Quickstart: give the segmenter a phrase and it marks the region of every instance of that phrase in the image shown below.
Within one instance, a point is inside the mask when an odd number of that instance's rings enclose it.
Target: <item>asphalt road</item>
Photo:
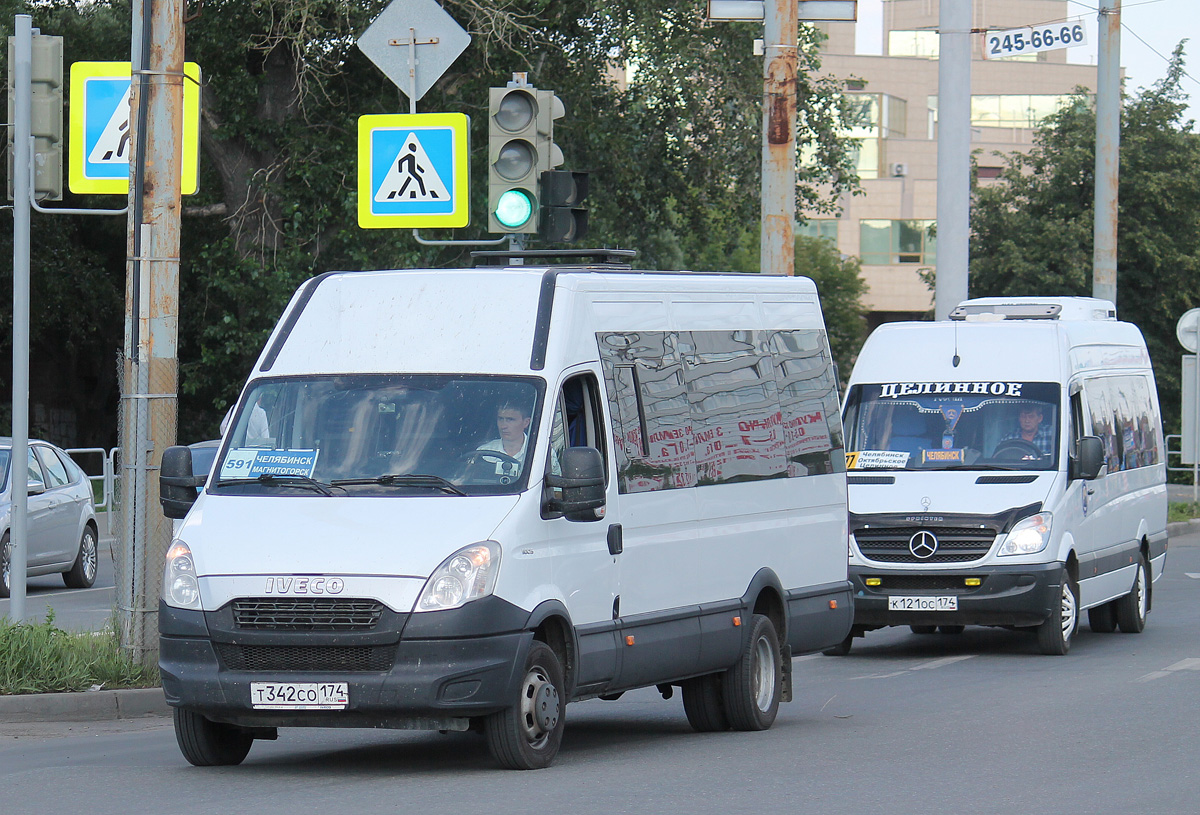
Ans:
[[[1141,635],[1095,634],[1083,626],[1067,657],[1041,656],[1031,635],[973,627],[960,636],[916,636],[901,628],[869,633],[847,657],[810,656],[795,661],[796,702],[783,706],[773,729],[764,733],[695,734],[689,729],[678,696],[665,702],[654,691],[638,691],[615,702],[591,701],[569,707],[567,732],[557,764],[546,770],[522,773],[496,769],[481,738],[471,735],[379,731],[283,730],[278,742],[258,742],[240,768],[192,769],[179,755],[169,721],[159,718],[86,725],[0,725],[0,771],[7,801],[37,802],[38,813],[247,813],[451,811],[501,813],[569,812],[573,815],[628,813],[944,813],[949,812],[1194,813],[1200,806],[1196,735],[1200,730],[1200,615],[1200,534],[1172,539],[1166,576],[1156,584],[1149,626]]]
[[[28,578],[26,592],[26,622],[42,622],[52,610],[56,626],[62,630],[83,631],[96,631],[107,627],[112,616],[115,601],[114,568],[111,547],[115,542],[104,536],[103,528],[99,543],[97,579],[90,589],[67,589],[60,573]],[[0,599],[0,618],[10,614],[11,599]]]

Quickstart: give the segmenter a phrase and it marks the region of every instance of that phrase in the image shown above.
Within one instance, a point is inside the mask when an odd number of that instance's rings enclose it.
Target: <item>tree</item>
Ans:
[[[188,6],[186,56],[204,69],[201,192],[185,200],[181,255],[181,439],[212,435],[296,285],[326,270],[455,266],[470,262],[466,250],[420,246],[407,231],[358,229],[356,205],[356,121],[362,114],[407,112],[407,100],[357,48],[356,39],[389,0],[211,0]],[[589,245],[634,247],[644,268],[685,268],[704,252],[733,251],[742,228],[759,220],[762,64],[751,48],[757,26],[706,22],[703,0],[665,4],[652,0],[443,0],[444,8],[474,36],[472,44],[420,102],[420,111],[461,111],[472,117],[472,176],[485,178],[487,87],[505,84],[515,71],[526,71],[535,86],[554,89],[568,109],[554,132],[571,169],[591,171]],[[854,176],[835,127],[841,104],[834,80],[817,80],[819,32],[805,25],[800,49],[799,118],[822,163],[804,173],[796,195],[806,209],[832,204]],[[127,59],[127,0],[38,0],[34,23],[48,33],[71,33],[67,59]],[[118,228],[100,257],[108,291],[124,292],[124,236]],[[473,227],[456,233],[432,231],[433,238],[480,238],[486,197],[481,183],[473,185]],[[50,286],[67,287],[73,269],[65,262],[45,271]],[[120,345],[120,318],[114,320],[102,343],[109,360]],[[108,206],[111,200],[68,197],[71,206]],[[84,234],[95,225],[76,218],[70,227]]]
[[[858,354],[867,335],[864,306],[860,300],[868,288],[861,275],[861,263],[857,257],[841,255],[834,244],[825,239],[800,235],[795,239],[796,274],[812,278],[816,284],[832,353],[842,382],[847,382]]]
[[[1183,43],[1175,51],[1164,79],[1127,100],[1122,111],[1118,227],[1118,316],[1141,327],[1154,364],[1166,432],[1178,430],[1180,378],[1175,322],[1186,309],[1200,305],[1200,138],[1193,131],[1194,122],[1185,119],[1186,97],[1180,86],[1184,63]],[[1089,98],[1079,91],[1071,104],[1046,120],[1029,155],[1011,154],[997,184],[977,190],[972,212],[970,287],[972,295],[1090,295],[1093,240],[1095,112]]]

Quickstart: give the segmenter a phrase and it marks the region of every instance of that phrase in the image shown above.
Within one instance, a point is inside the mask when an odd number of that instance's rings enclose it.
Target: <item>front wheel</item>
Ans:
[[[775,627],[768,617],[756,614],[752,616],[747,646],[737,663],[727,671],[723,679],[724,708],[731,727],[736,730],[749,731],[765,730],[771,727],[778,711],[782,682],[781,652]]]
[[[97,572],[98,556],[98,549],[96,531],[90,526],[86,526],[81,537],[77,558],[69,571],[63,573],[64,584],[69,588],[77,588],[82,589],[89,588],[94,584]]]
[[[224,766],[241,764],[252,746],[253,737],[243,730],[232,725],[214,722],[199,714],[185,709],[175,708],[173,712],[174,726],[178,744],[182,753],[188,762],[196,766]]]
[[[10,596],[11,586],[11,569],[12,547],[9,533],[5,532],[0,542],[0,599],[7,598]]]
[[[851,631],[841,642],[822,651],[823,654],[829,656],[844,656],[849,654],[853,645],[854,634]]]
[[[1115,601],[1117,623],[1122,633],[1139,633],[1144,630],[1149,610],[1150,593],[1145,557],[1139,553],[1136,565],[1136,573],[1134,583],[1130,593]]]
[[[551,764],[560,747],[565,721],[564,676],[560,661],[554,651],[543,642],[534,641],[525,662],[525,672],[516,697],[510,707],[487,717],[485,727],[490,752],[497,761],[506,768],[523,770],[543,768]]]
[[[1073,582],[1068,572],[1063,570],[1058,608],[1040,625],[1036,629],[1041,652],[1048,655],[1065,655],[1069,651],[1071,640],[1078,623],[1078,596]]]

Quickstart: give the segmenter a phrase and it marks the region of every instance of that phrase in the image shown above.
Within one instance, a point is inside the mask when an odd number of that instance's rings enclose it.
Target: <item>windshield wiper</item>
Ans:
[[[275,474],[265,473],[258,476],[249,478],[238,478],[222,479],[217,482],[215,486],[220,487],[243,484],[277,484],[289,486],[304,487],[327,496],[332,496],[331,485],[314,479],[308,476],[297,474]]]
[[[388,474],[372,478],[337,479],[331,482],[331,486],[364,485],[379,485],[417,487],[426,487],[441,490],[449,494],[464,496],[468,495],[450,481],[437,475],[421,474]]]

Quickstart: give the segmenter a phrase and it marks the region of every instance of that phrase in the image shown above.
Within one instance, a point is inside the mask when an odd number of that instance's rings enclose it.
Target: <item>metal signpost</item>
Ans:
[[[1177,322],[1176,331],[1178,340],[1184,348],[1193,353],[1182,357],[1181,418],[1181,463],[1193,465],[1193,501],[1200,503],[1200,431],[1200,378],[1197,374],[1197,350],[1200,345],[1200,308],[1193,308],[1183,314]]]

